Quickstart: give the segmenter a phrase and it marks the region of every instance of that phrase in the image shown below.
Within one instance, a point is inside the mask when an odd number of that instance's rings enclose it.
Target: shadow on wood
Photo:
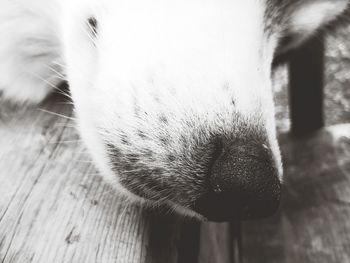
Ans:
[[[4,103],[0,104],[0,240],[0,262],[5,263],[49,262],[104,263],[197,263],[200,249],[203,262],[232,263],[230,256],[230,236],[229,225],[204,224],[201,230],[199,223],[187,222],[175,215],[164,215],[146,210],[136,205],[131,205],[101,179],[75,130],[71,107],[59,96],[52,96],[38,108],[15,107]],[[200,231],[203,235],[199,243]]]
[[[174,216],[157,216],[135,205],[130,205],[100,178],[79,138],[73,127],[72,110],[69,106],[61,103],[62,98],[52,97],[37,109],[11,106],[2,103],[0,111],[0,194],[0,262],[6,263],[49,262],[71,262],[80,263],[99,262],[103,263],[114,262],[140,263],[157,262],[176,262],[179,237],[180,221]]]
[[[259,222],[245,223],[243,227],[243,244],[245,252],[243,262],[248,263],[268,263],[298,262],[307,263],[329,263],[350,262],[350,205],[350,124],[334,126],[323,130],[303,139],[296,139],[287,134],[280,137],[285,166],[285,189],[280,213],[273,218]]]

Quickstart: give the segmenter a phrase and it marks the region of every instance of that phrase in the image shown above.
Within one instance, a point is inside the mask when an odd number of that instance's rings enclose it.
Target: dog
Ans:
[[[347,0],[109,0],[1,0],[0,16],[0,89],[4,98],[19,103],[39,104],[64,78],[69,84],[80,133],[103,177],[132,201],[139,201],[152,206],[165,206],[186,216],[217,221],[260,218],[273,214],[278,208],[281,194],[282,164],[275,128],[273,94],[271,82],[271,65],[275,56],[300,45],[323,28],[343,15],[349,4]]]

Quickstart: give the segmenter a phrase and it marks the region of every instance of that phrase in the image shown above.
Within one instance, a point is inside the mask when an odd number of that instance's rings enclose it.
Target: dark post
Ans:
[[[243,253],[242,238],[242,234],[241,223],[238,219],[237,221],[231,223],[230,228],[231,226],[231,239],[232,245],[231,243],[232,251],[232,263],[242,263],[243,261]]]
[[[180,236],[180,240],[178,248],[178,258],[177,263],[198,263],[199,248],[200,228],[200,224],[197,222],[186,222],[188,223],[183,223],[181,230]]]
[[[294,51],[289,55],[290,89],[290,100],[291,112],[292,132],[296,135],[306,135],[324,126],[323,113],[323,97],[324,75],[324,52],[325,48],[323,35],[319,35],[312,39],[298,49]]]

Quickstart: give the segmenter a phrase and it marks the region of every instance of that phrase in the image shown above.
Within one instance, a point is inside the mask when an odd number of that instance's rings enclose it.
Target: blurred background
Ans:
[[[325,93],[325,98],[324,105],[325,109],[324,113],[326,126],[347,122],[350,122],[350,26],[343,26],[332,32],[327,32],[326,43],[326,50]],[[274,82],[274,88],[276,92],[275,102],[276,106],[277,127],[280,132],[289,132],[290,126],[288,100],[288,78],[286,66],[281,66],[276,69],[273,76]]]

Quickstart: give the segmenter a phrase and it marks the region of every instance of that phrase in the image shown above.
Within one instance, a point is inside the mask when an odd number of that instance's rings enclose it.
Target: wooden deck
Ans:
[[[38,108],[18,108],[2,103],[0,107],[0,263],[7,263],[62,263],[116,263],[231,263],[235,262],[304,263],[314,262],[341,263],[350,262],[350,125],[334,126],[303,139],[295,139],[288,135],[281,135],[280,139],[285,163],[285,186],[282,209],[279,214],[271,219],[244,223],[222,224],[207,223],[200,226],[193,222],[186,222],[174,215],[165,215],[128,204],[111,189],[98,175],[75,130],[71,127],[73,121],[47,112],[55,112],[60,115],[72,116],[71,106],[62,103],[62,97],[52,97]]]
[[[285,135],[281,136],[282,148],[285,166],[285,178],[283,198],[280,213],[271,219],[243,225],[243,244],[245,259],[245,263],[259,262],[278,263],[300,262],[305,263],[350,263],[350,124],[333,126],[316,133],[310,137],[298,140]]]
[[[195,262],[198,257],[199,243],[205,243],[206,249],[201,252],[202,262],[212,262],[208,257],[211,250],[220,250],[220,253],[211,253],[220,258],[220,262],[228,262],[230,249],[224,245],[229,245],[228,224],[217,225],[209,224],[201,228],[197,223],[189,222],[184,223],[182,218],[145,210],[135,205],[130,205],[100,178],[72,125],[73,121],[62,116],[72,116],[71,106],[62,103],[62,97],[52,97],[38,108],[17,108],[4,104],[0,106],[0,224],[0,262],[24,263],[29,262],[104,262],[138,262]],[[221,235],[204,235],[213,228],[224,231]],[[207,241],[199,241],[200,230]],[[226,244],[216,248],[216,240]]]

